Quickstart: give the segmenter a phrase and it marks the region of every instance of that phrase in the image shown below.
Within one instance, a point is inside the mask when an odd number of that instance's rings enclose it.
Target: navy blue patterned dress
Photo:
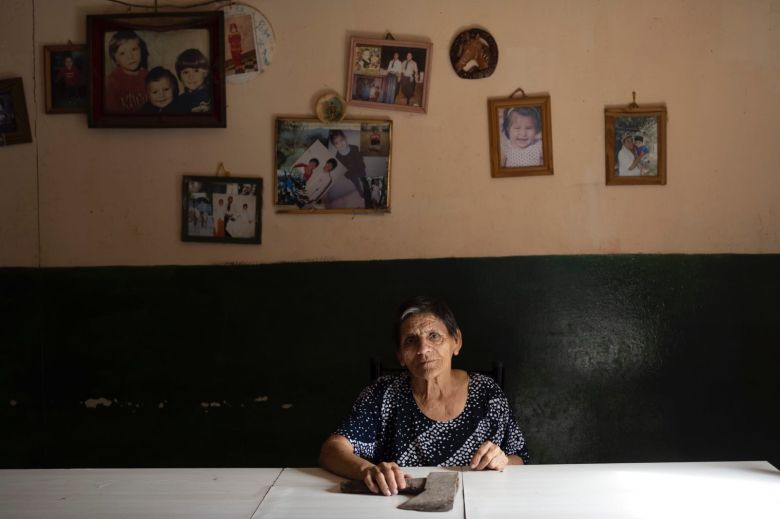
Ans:
[[[490,377],[476,373],[469,373],[468,394],[465,407],[461,414],[449,421],[434,421],[421,412],[412,394],[409,373],[398,376],[382,376],[361,392],[354,405],[352,411],[335,432],[347,438],[353,446],[355,454],[374,463],[394,461],[401,466],[459,466],[468,465],[479,447],[488,439],[496,444],[508,455],[518,455],[527,464],[529,459],[524,437],[513,416],[504,393]]]

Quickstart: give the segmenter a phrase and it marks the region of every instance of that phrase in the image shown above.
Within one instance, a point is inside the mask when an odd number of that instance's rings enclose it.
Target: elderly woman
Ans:
[[[336,474],[353,479],[362,479],[372,492],[392,495],[407,486],[401,466],[454,466],[467,465],[476,470],[490,469],[501,470],[507,465],[528,463],[528,455],[524,438],[510,410],[506,396],[490,377],[451,368],[452,358],[461,352],[462,335],[452,312],[445,303],[427,297],[417,297],[402,305],[398,312],[397,327],[396,356],[406,371],[402,375],[381,377],[359,395],[350,414],[321,447],[320,466]]]

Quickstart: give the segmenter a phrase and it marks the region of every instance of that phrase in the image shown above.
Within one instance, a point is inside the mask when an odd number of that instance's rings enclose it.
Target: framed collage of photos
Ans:
[[[503,177],[545,175],[553,175],[553,162],[550,96],[524,96],[519,98],[489,99],[488,104],[490,140],[491,175],[495,177]]]
[[[666,185],[666,132],[667,112],[665,106],[640,106],[633,103],[627,107],[605,109],[605,129],[606,185]]]
[[[86,78],[87,72],[87,51],[85,45],[44,46],[44,71],[46,95],[46,113],[71,113],[86,112],[88,103]]]
[[[390,208],[390,162],[392,143],[392,122],[388,120],[345,120],[335,123],[323,123],[316,119],[294,118],[277,118],[275,126],[275,154],[276,158],[274,200],[277,211],[305,213],[312,212],[388,212]]]
[[[0,79],[0,146],[32,142],[32,137],[25,100],[22,78]]]
[[[366,39],[354,37],[350,40],[348,60],[346,98],[348,104],[367,107],[426,113],[427,109],[430,74],[432,44],[386,39]]]
[[[184,176],[182,184],[182,201],[181,240],[186,241],[261,244],[261,225],[262,179],[258,178],[227,177],[223,176]]]
[[[213,12],[109,15],[87,15],[88,77],[89,92],[88,115],[89,127],[226,127],[224,47],[224,21],[222,11]]]

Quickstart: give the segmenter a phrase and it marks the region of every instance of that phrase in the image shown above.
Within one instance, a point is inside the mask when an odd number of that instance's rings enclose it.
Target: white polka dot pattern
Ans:
[[[373,462],[393,461],[402,466],[453,466],[468,465],[479,446],[489,439],[508,455],[517,454],[528,464],[529,458],[524,437],[511,413],[506,397],[496,383],[489,377],[476,373],[469,373],[469,381],[467,401],[463,412],[452,420],[439,422],[429,418],[421,412],[413,397],[408,373],[395,377],[391,376],[381,377],[373,384],[363,390],[353,406],[352,412],[335,432],[346,437],[352,444],[356,454]]]

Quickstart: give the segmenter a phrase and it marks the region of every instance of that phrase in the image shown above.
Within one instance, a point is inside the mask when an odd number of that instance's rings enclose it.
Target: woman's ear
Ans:
[[[453,352],[454,356],[458,355],[462,346],[462,335],[460,330],[459,328],[454,336],[455,343],[455,347]]]

